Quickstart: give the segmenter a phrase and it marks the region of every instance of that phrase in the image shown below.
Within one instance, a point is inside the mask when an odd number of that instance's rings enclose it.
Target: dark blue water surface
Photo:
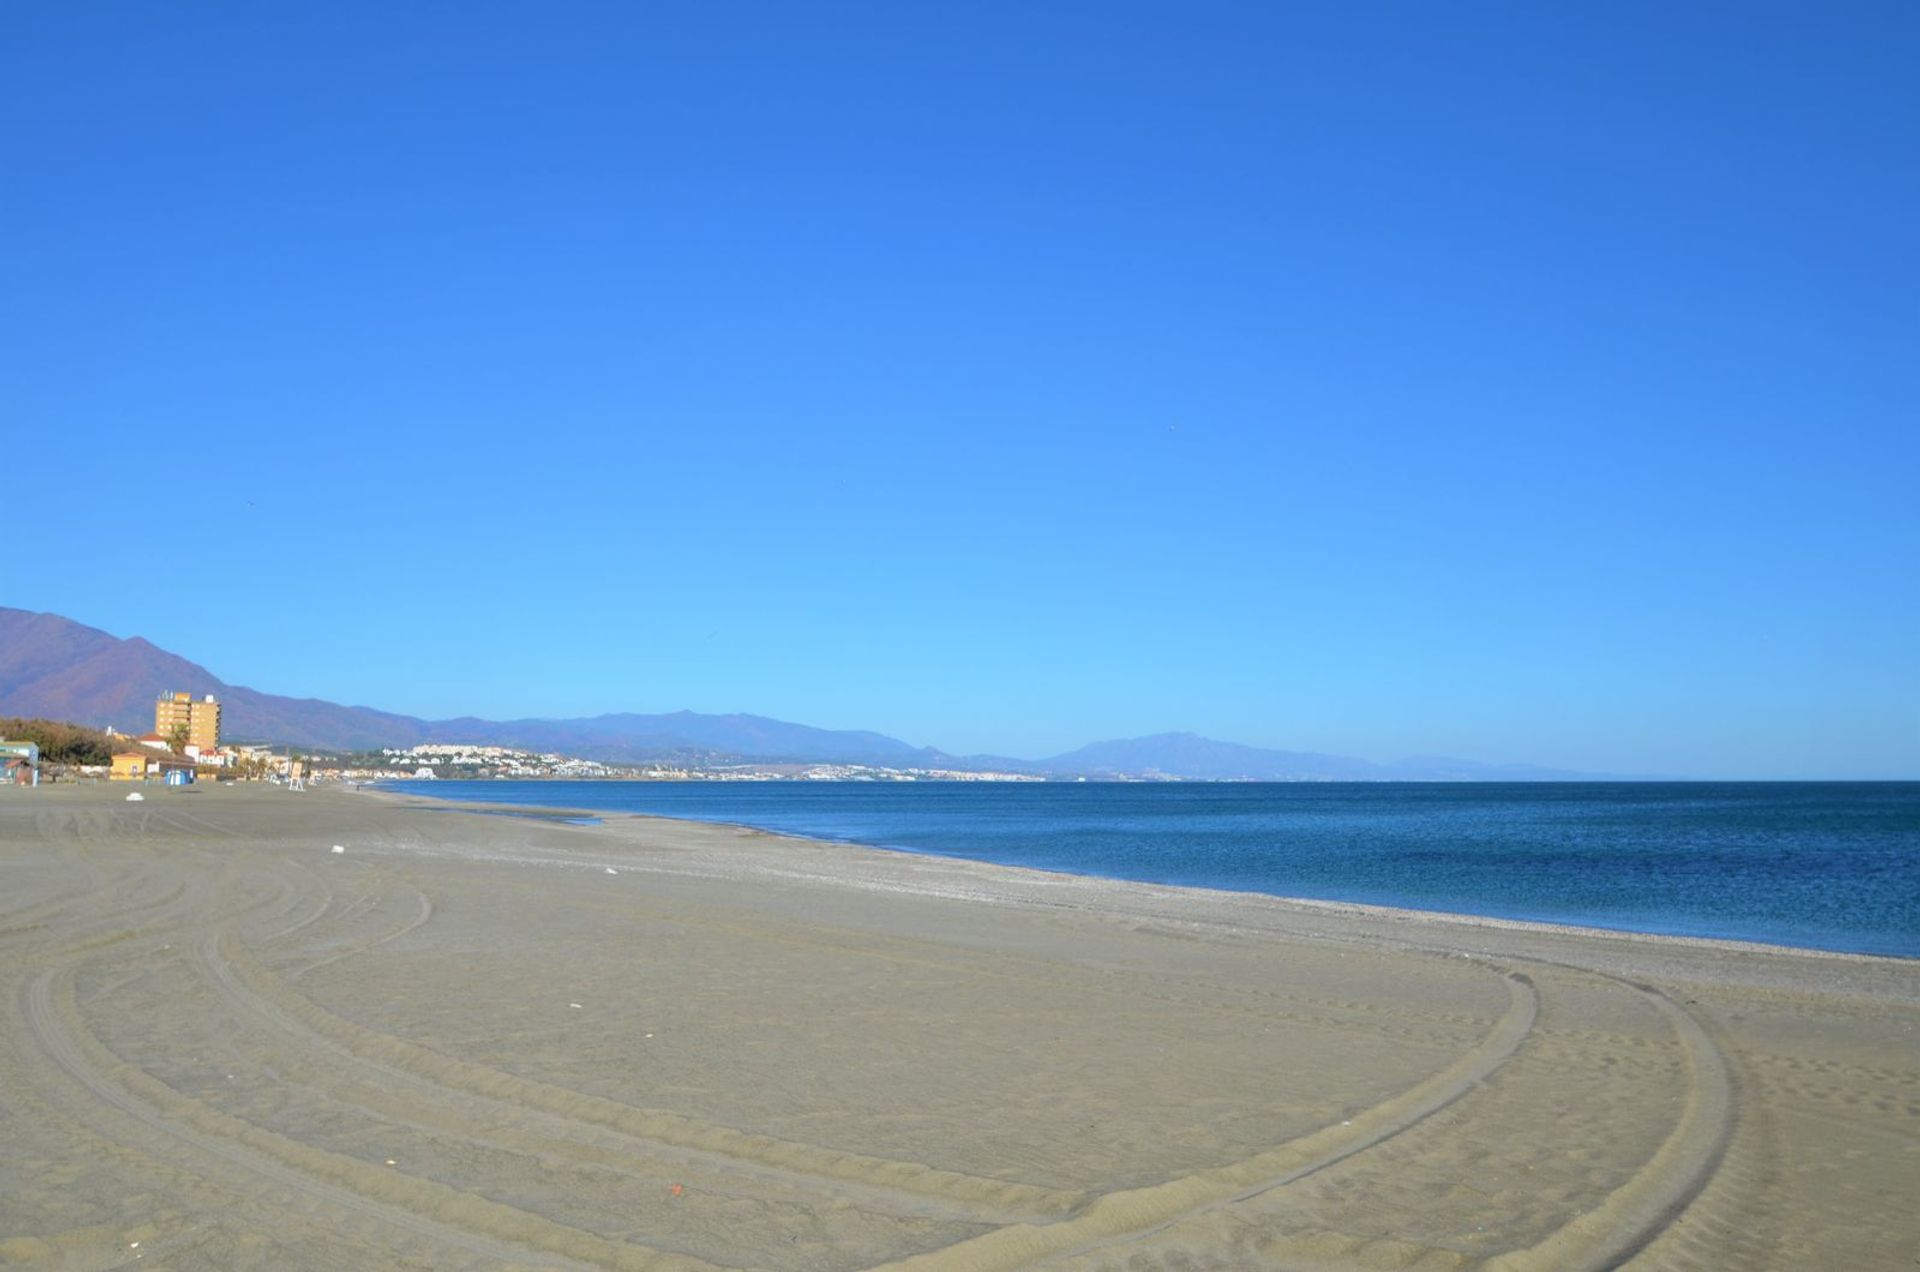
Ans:
[[[1920,957],[1920,783],[1217,784],[436,781],[393,783],[393,788],[430,796],[730,822],[810,836],[1097,876],[1672,934],[1754,940],[1825,949]]]

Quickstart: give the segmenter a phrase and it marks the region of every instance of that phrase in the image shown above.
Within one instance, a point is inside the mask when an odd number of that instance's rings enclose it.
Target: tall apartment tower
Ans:
[[[220,705],[210,693],[197,700],[186,691],[161,694],[156,703],[154,732],[171,739],[178,729],[185,728],[188,742],[204,752],[214,751],[219,745]]]

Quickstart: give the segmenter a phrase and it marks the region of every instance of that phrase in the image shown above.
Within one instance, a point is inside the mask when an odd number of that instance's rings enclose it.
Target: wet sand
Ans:
[[[0,1263],[69,1268],[1301,1268],[1914,1268],[1920,1253],[1920,963],[1500,924],[1085,879],[632,816],[586,827],[339,790],[145,788],[0,790]]]

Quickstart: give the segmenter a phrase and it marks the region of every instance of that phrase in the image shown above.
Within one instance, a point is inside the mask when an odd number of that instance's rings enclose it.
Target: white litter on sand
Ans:
[[[582,1009],[582,1004],[575,1002],[570,1002],[568,1007],[575,1009]]]
[[[609,867],[605,869],[605,873],[609,875],[616,875],[617,873],[616,869]]]
[[[144,800],[144,796],[137,792],[129,794],[126,798],[128,802],[139,802]]]
[[[342,854],[346,851],[343,845],[332,845],[331,852],[335,854]]]

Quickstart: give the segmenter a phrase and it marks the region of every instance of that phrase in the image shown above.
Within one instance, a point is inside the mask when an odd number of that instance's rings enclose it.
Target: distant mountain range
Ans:
[[[953,755],[869,731],[827,730],[745,714],[611,714],[588,718],[493,721],[470,717],[435,721],[320,700],[289,698],[227,683],[206,669],[138,637],[122,639],[57,615],[0,607],[0,715],[42,716],[136,732],[152,728],[155,697],[170,690],[214,695],[223,703],[223,733],[238,739],[322,749],[360,750],[437,741],[504,745],[619,763],[662,762],[719,764],[733,761],[849,764],[1014,772],[1064,777],[1211,780],[1505,781],[1588,780],[1607,776],[1516,765],[1496,765],[1422,756],[1385,765],[1348,757],[1264,749],[1177,733],[1097,743],[1043,760]]]
[[[1491,764],[1441,757],[1415,757],[1388,764],[1318,753],[1273,750],[1214,740],[1178,731],[1125,740],[1099,742],[1041,762],[1045,770],[1075,775],[1170,777],[1191,780],[1334,781],[1544,781],[1603,780],[1610,775],[1587,774],[1520,764]]]

